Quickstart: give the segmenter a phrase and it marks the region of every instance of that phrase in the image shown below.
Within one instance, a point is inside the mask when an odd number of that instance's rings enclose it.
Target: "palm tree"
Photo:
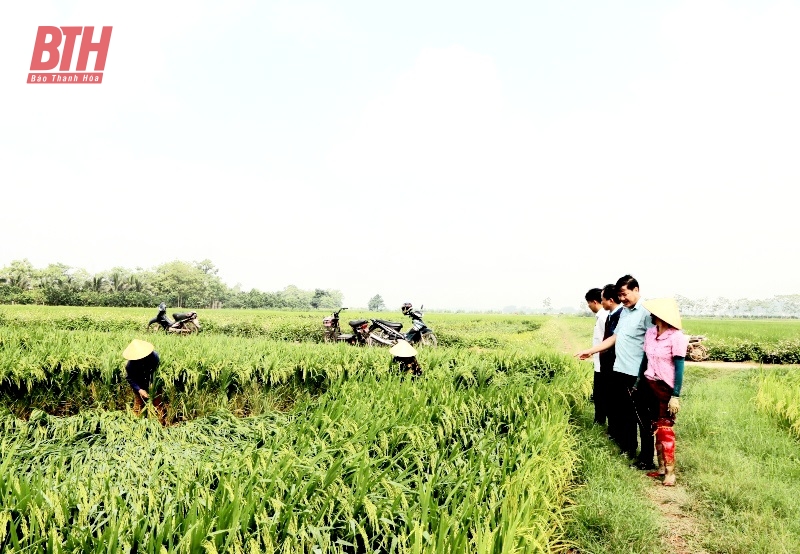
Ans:
[[[120,292],[126,290],[127,285],[122,274],[118,272],[113,272],[109,275],[108,282],[109,287],[112,292]]]
[[[26,290],[30,288],[31,284],[30,280],[26,274],[20,273],[11,273],[8,278],[7,281],[10,286],[19,288],[21,290]]]
[[[105,277],[101,275],[96,275],[86,282],[86,287],[90,290],[96,292],[100,292],[104,289],[105,285]]]
[[[143,283],[137,276],[131,275],[128,279],[125,285],[128,289],[131,289],[137,292],[142,292],[144,287]]]

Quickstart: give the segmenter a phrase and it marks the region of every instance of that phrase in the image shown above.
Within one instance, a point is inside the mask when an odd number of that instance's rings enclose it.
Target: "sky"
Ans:
[[[378,293],[390,308],[407,301],[433,309],[491,310],[506,307],[581,306],[585,292],[630,273],[639,280],[643,296],[758,298],[800,293],[797,203],[800,180],[800,1],[466,1],[224,1],[34,1],[2,3],[0,45],[0,268],[25,257],[39,268],[58,262],[97,273],[116,266],[149,268],[174,260],[212,260],[225,284],[274,292],[290,285],[342,290],[346,306],[363,306]],[[80,26],[114,26],[101,85],[27,85],[38,26]]]

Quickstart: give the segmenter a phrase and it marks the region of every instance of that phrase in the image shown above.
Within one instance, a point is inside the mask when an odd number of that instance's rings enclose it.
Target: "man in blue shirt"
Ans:
[[[636,430],[638,425],[641,442],[641,450],[635,465],[641,469],[654,469],[654,441],[650,428],[639,421],[634,402],[633,389],[644,354],[644,336],[647,329],[653,326],[649,313],[642,304],[638,281],[630,275],[626,275],[617,280],[616,286],[618,297],[623,306],[618,323],[613,335],[594,347],[575,354],[581,359],[586,359],[595,353],[605,351],[614,346],[616,355],[610,382],[611,390],[610,396],[612,405],[609,415],[609,427],[614,431],[612,437],[626,455],[632,459],[636,457],[637,443]]]

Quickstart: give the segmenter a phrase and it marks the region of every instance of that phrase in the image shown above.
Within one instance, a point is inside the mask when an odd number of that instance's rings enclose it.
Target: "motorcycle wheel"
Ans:
[[[189,334],[198,333],[199,333],[199,329],[195,323],[190,321],[185,324],[185,328],[188,332]]]
[[[161,332],[163,331],[163,327],[158,323],[156,322],[152,322],[154,323],[150,323],[147,327],[147,332],[150,333],[154,333]]]
[[[430,332],[432,333],[427,333],[422,335],[420,340],[420,344],[425,346],[436,347],[438,343],[437,339],[434,333]]]

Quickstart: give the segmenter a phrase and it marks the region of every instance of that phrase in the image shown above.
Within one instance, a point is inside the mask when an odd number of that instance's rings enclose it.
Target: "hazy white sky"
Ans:
[[[358,2],[146,1],[131,3],[80,1],[2,3],[0,45],[0,267],[26,257],[38,268],[57,261],[96,272],[116,266],[148,268],[166,261],[212,259],[226,284],[275,291],[289,285],[340,289],[349,306],[364,306],[378,292],[392,308],[405,301],[436,308],[541,307],[546,296],[557,306],[578,306],[586,290],[632,272],[646,296],[716,296],[761,298],[799,292],[798,208],[800,177],[800,2],[748,1],[473,2],[457,1]],[[31,85],[25,83],[39,25],[114,26],[102,85]]]

